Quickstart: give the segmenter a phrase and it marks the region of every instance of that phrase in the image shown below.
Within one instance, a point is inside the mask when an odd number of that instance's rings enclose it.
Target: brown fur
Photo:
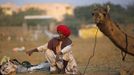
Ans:
[[[123,32],[119,27],[117,24],[118,23],[113,22],[111,18],[110,17],[108,12],[109,12],[107,8],[101,7],[96,9],[95,9],[92,15],[93,15],[94,20],[98,27],[111,41],[121,50],[129,54],[134,56],[134,38],[133,36],[129,36],[128,34]],[[133,68],[134,66],[127,66],[121,65],[120,71],[120,75],[134,75],[134,68]],[[126,40],[126,36],[127,34],[127,38]],[[126,41],[127,39],[127,43]]]
[[[121,48],[119,49],[129,54],[134,56],[134,42],[133,44],[134,40],[134,37],[129,35],[128,34],[123,32],[119,27],[120,26],[116,24],[118,23],[112,22],[114,21],[110,18],[109,13],[109,9],[104,7],[99,7],[101,8],[94,9],[93,14],[92,12],[93,18],[96,24],[101,31],[102,32],[115,44],[118,48]],[[126,40],[126,36],[127,34],[127,38]],[[126,41],[127,39],[127,43]]]

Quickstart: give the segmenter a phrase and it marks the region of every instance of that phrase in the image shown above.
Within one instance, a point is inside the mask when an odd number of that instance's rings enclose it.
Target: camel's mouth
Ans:
[[[98,23],[100,23],[100,22],[99,18],[96,18],[95,21],[96,25]]]
[[[92,15],[94,23],[96,23],[96,24],[100,22],[100,18],[96,16],[98,15],[94,13],[92,13]]]
[[[94,23],[97,23],[95,24],[100,23],[100,19],[93,16],[93,19]]]

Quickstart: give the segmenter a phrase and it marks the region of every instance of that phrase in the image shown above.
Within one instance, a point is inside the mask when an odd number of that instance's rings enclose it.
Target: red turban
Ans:
[[[71,30],[65,25],[58,25],[57,28],[57,32],[61,32],[64,36],[68,37],[71,33]]]

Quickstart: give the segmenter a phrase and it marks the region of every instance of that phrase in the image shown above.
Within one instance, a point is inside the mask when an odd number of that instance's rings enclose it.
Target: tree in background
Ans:
[[[64,16],[65,18],[62,23],[68,25],[72,31],[73,34],[76,35],[78,34],[78,30],[81,24],[74,16],[66,15]]]
[[[65,15],[65,19],[64,19],[63,23],[69,25],[70,29],[71,28],[73,32],[73,34],[78,35],[78,30],[82,24],[87,25],[91,23],[94,23],[92,19],[92,13],[93,9],[97,7],[97,6],[101,6],[106,5],[104,6],[109,5],[110,7],[110,15],[113,19],[115,22],[121,23],[121,25],[126,25],[130,23],[134,23],[134,13],[133,15],[134,11],[134,4],[127,6],[127,8],[125,8],[120,5],[113,4],[109,2],[107,3],[100,5],[102,4],[93,4],[88,6],[84,6],[76,7],[74,10],[74,16]]]
[[[134,18],[133,20],[134,16],[134,13],[133,15],[134,11],[134,3],[130,5],[129,5],[125,8],[121,7],[123,6],[113,4],[109,2],[101,5],[109,5],[111,9],[110,10],[110,14],[111,16],[116,22],[124,24],[125,22],[125,24],[128,23],[126,24],[130,23],[134,23]],[[79,19],[81,22],[86,24],[94,22],[92,20],[92,19],[91,15],[92,11],[95,7],[96,6],[102,6],[99,4],[91,4],[93,5],[86,6],[76,7],[74,11],[75,15],[78,21]]]
[[[46,12],[33,8],[31,8],[25,11],[21,11],[18,13],[13,12],[13,15],[9,16],[10,15],[3,15],[5,14],[1,15],[0,20],[0,26],[21,26],[23,24],[24,20],[24,16],[27,15],[39,15],[43,13],[44,13]],[[0,11],[2,10],[1,8]]]
[[[131,4],[127,6],[127,11],[126,9],[128,17],[127,23],[134,23],[134,3],[132,4]]]
[[[82,23],[89,24],[87,23],[91,22],[91,16],[90,12],[92,12],[88,9],[90,9],[90,6],[82,6],[84,7],[79,7],[75,8],[74,12],[76,19],[80,21]]]
[[[110,3],[103,4],[105,5],[109,5],[110,7],[110,15],[113,20],[117,22],[122,24],[126,23],[126,22],[125,18],[126,20],[128,15],[125,13],[127,12],[125,8],[124,8],[120,5],[116,5],[109,2]]]
[[[24,16],[27,15],[39,15],[44,14],[47,12],[38,9],[32,8],[29,9],[25,11],[21,11],[17,13],[13,12],[13,15],[12,16],[6,15],[2,12],[2,8],[0,8],[0,26],[22,26],[23,22],[25,21],[29,24],[27,25],[36,25],[38,24],[43,25],[50,24],[52,22],[59,24],[58,23],[56,20],[52,19],[44,20],[24,20]],[[77,35],[78,34],[78,30],[82,24],[89,25],[87,24],[93,23],[92,16],[91,17],[92,11],[95,7],[96,6],[101,6],[101,5],[101,4],[91,4],[93,5],[84,6],[80,6],[75,8],[74,11],[74,16],[64,15],[65,19],[60,23],[63,23],[69,25],[69,27],[73,30],[73,34]],[[102,5],[108,5],[109,5],[111,9],[110,12],[110,16],[117,22],[122,24],[120,25],[126,25],[130,23],[133,24],[134,22],[134,3],[129,5],[125,8],[121,7],[123,6],[113,4],[109,2],[108,3],[102,4]]]

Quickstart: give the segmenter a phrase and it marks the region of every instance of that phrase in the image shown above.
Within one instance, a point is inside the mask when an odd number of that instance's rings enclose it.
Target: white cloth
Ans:
[[[77,74],[78,73],[77,64],[73,56],[71,49],[72,45],[69,45],[65,47],[60,51],[63,53],[62,59],[63,57],[63,61],[64,60],[68,61],[67,67],[65,68],[65,72],[68,74]],[[50,71],[52,71],[56,70],[55,64],[56,65],[57,65],[61,68],[63,68],[63,63],[57,62],[56,61],[56,57],[55,53],[51,50],[47,48],[48,43],[47,43],[43,45],[38,47],[37,48],[39,52],[45,52],[45,55],[47,59],[50,64]]]
[[[48,43],[45,44],[41,46],[37,47],[37,50],[40,52],[46,51],[48,48],[47,47]],[[72,45],[72,44],[65,47],[60,51],[64,54],[70,51],[71,51]]]
[[[67,46],[60,51],[64,54],[70,51],[71,51],[72,45],[69,45]]]
[[[1,67],[0,71],[2,75],[8,75],[9,73],[9,75],[14,72],[16,72],[16,70],[17,66],[11,62],[9,61],[7,62],[1,66]]]
[[[48,49],[47,48],[48,43],[45,44],[38,47],[37,46],[37,50],[40,52],[42,52]]]
[[[72,54],[72,51],[70,51],[64,54],[63,55],[63,60],[69,61],[68,62],[66,69],[65,67],[65,72],[68,74],[77,74],[78,73],[77,64]],[[56,60],[56,56],[53,51],[48,49],[49,50],[46,50],[45,54],[47,59],[50,64],[50,71],[56,70],[55,68],[55,64],[56,66],[57,64],[61,66],[63,66],[63,63],[57,62],[56,62],[55,58]]]
[[[50,65],[49,67],[50,64],[45,62],[44,62],[43,62],[39,64],[31,67],[27,69],[29,70],[28,71],[41,70],[45,70],[45,71],[49,70]]]

